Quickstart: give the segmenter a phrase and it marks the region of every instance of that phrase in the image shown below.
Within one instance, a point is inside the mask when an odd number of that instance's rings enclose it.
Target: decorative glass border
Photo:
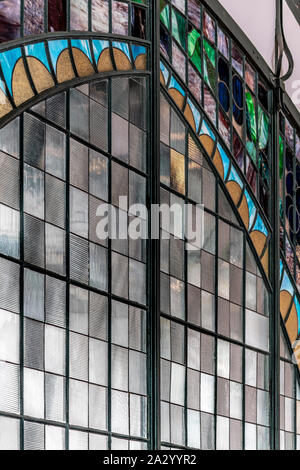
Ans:
[[[92,77],[107,73],[120,72],[148,71],[149,51],[148,45],[104,37],[84,36],[75,34],[59,37],[50,34],[32,42],[21,43],[0,51],[0,125],[4,124],[6,120],[16,114],[16,110],[33,99],[58,86],[63,84],[67,89],[73,80]]]
[[[161,33],[161,54],[168,61],[217,129],[224,142],[239,166],[266,216],[269,217],[270,213],[271,136],[271,112],[270,89],[262,77],[257,72],[248,58],[233,39],[206,9],[200,0],[162,0],[160,5]]]

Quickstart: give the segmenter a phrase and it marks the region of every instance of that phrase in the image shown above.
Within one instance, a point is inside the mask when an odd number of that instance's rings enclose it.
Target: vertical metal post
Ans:
[[[272,220],[273,234],[271,248],[270,279],[272,284],[273,290],[271,314],[271,365],[270,369],[271,373],[271,427],[272,431],[271,440],[271,449],[279,449],[280,445],[280,267],[280,225],[279,186],[280,182],[279,173],[279,115],[281,91],[280,87],[276,87],[273,92],[272,114],[273,128],[273,159],[272,164],[273,170],[272,174],[273,178],[272,185],[272,199],[271,203],[272,207]]]
[[[151,421],[150,425],[151,433],[151,449],[160,449],[160,241],[150,239],[150,258],[151,262],[150,277],[150,310],[151,338],[151,390],[152,394],[151,405]],[[160,13],[160,2],[157,0],[153,0],[152,15],[151,19],[152,25],[152,29],[151,68],[152,72],[151,103],[151,138],[150,173],[151,177],[150,200],[151,204],[160,204],[160,95],[160,47],[159,49],[160,37],[159,21]]]

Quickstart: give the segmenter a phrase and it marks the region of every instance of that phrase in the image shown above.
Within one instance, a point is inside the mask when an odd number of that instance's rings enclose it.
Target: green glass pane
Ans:
[[[258,110],[258,114],[259,134],[259,149],[265,149],[267,145],[269,137],[269,119],[268,115],[264,112],[260,106],[259,106]]]
[[[250,92],[246,92],[247,113],[247,123],[250,133],[252,141],[256,144],[257,140],[256,119],[254,102],[252,96]]]
[[[169,11],[170,13],[169,5],[166,5],[163,9],[162,6],[162,2],[165,6],[165,2],[166,1],[162,0],[161,5],[161,11],[160,18],[162,22],[167,29],[170,29],[170,16]]]
[[[214,68],[216,65],[215,50],[206,39],[203,40],[204,46],[204,48],[207,55],[210,61]]]
[[[281,136],[279,136],[279,167],[280,179],[282,179],[283,173],[283,168],[284,150],[284,146],[283,141]]]
[[[184,17],[174,10],[172,8],[172,34],[179,43],[180,43],[183,48],[185,48],[185,34],[186,30],[185,25],[185,21]]]
[[[201,51],[200,34],[195,30],[194,30],[189,34],[188,39],[188,50],[189,56],[191,60],[196,67],[199,72],[201,73]]]

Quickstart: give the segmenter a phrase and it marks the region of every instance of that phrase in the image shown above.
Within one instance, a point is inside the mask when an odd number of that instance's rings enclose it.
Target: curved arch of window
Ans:
[[[50,93],[56,93],[58,86],[60,91],[74,85],[82,83],[85,78],[91,80],[95,78],[124,72],[146,72],[148,68],[148,45],[143,42],[135,42],[91,34],[82,35],[77,33],[63,34],[56,35],[41,35],[33,41],[29,38],[10,45],[3,45],[0,50],[0,125],[4,125],[7,121],[34,103],[42,99]]]
[[[220,176],[224,182],[232,200],[238,211],[248,232],[266,274],[268,276],[269,264],[269,244],[270,232],[269,225],[265,217],[235,161],[230,156],[221,143],[216,131],[214,131],[201,109],[196,104],[184,86],[179,84],[179,80],[175,74],[161,60],[161,72],[160,77],[162,86],[179,109],[197,136],[199,141],[216,168]]]

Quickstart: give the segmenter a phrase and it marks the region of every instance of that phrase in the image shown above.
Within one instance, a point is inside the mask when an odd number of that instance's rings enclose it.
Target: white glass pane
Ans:
[[[107,385],[108,368],[107,361],[107,343],[94,339],[89,339],[89,381],[96,384],[103,385]]]
[[[44,219],[44,175],[41,171],[26,164],[24,164],[24,211],[28,213],[41,219]]]
[[[172,363],[171,368],[171,402],[180,405],[184,406],[185,396],[185,367],[175,363]]]
[[[254,347],[265,351],[269,351],[269,319],[253,312],[249,310],[246,310],[246,343]]]
[[[44,320],[44,276],[36,272],[25,269],[24,272],[24,315],[31,318],[42,321]]]
[[[60,427],[52,426],[47,425],[45,428],[45,450],[64,450],[65,448],[65,429]]]
[[[82,191],[72,187],[70,189],[70,230],[74,233],[85,238],[88,238],[88,195]]]
[[[20,420],[16,419],[0,416],[0,450],[20,450]]]
[[[19,316],[10,312],[0,310],[0,360],[2,360],[17,363],[19,362]]]
[[[111,395],[112,397],[112,431],[117,433],[127,435],[129,431],[128,414],[128,395],[122,392],[118,392],[113,390]]]
[[[62,329],[47,325],[45,325],[45,369],[46,371],[62,375],[66,374],[65,373],[65,331]]]
[[[88,291],[75,286],[70,286],[70,329],[79,333],[86,334],[88,333]]]
[[[190,410],[188,410],[187,421],[188,419],[188,446],[193,448],[200,449],[200,413],[196,411]]]
[[[87,427],[88,425],[88,384],[86,383],[73,380],[70,380],[69,389],[69,412],[70,424]]]
[[[4,205],[0,204],[0,252],[8,256],[19,258],[19,245],[20,223],[20,213]]]
[[[218,342],[218,359],[217,372],[218,376],[225,378],[229,378],[230,358],[230,344],[227,342],[220,340]]]
[[[38,418],[44,418],[44,373],[36,370],[24,368],[24,411],[25,415],[26,415]]]
[[[218,416],[217,419],[217,450],[229,450],[229,419],[222,417]]]

